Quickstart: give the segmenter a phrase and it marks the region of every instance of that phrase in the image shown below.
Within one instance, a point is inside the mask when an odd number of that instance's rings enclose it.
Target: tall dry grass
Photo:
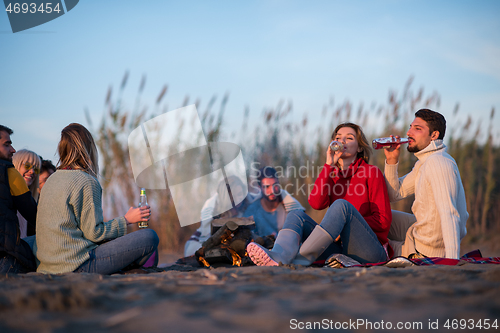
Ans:
[[[314,115],[304,114],[299,120],[295,119],[292,102],[279,101],[276,106],[264,109],[261,116],[261,120],[255,128],[248,128],[249,109],[245,108],[243,112],[243,125],[238,129],[226,123],[224,114],[229,95],[225,95],[220,100],[214,95],[204,107],[199,99],[194,102],[199,110],[207,142],[219,142],[224,130],[239,133],[233,141],[242,147],[250,178],[257,167],[268,165],[277,167],[282,185],[299,200],[313,218],[319,222],[326,211],[313,211],[307,203],[308,194],[326,158],[326,149],[333,130],[339,122],[350,121],[362,125],[369,140],[394,133],[404,137],[416,110],[424,107],[439,110],[441,98],[437,92],[426,94],[423,88],[414,91],[412,84],[414,78],[410,77],[400,93],[390,89],[387,102],[379,105],[373,104],[367,108],[361,103],[356,109],[349,100],[337,105],[332,98]],[[150,112],[148,104],[142,101],[142,95],[146,82],[146,77],[142,77],[132,110],[124,104],[123,93],[129,76],[126,72],[115,97],[111,86],[106,96],[103,116],[97,128],[93,128],[90,116],[88,121],[98,144],[101,158],[105,213],[110,218],[124,213],[129,206],[136,205],[139,199],[139,189],[134,183],[128,154],[127,139],[129,133],[141,123],[169,110],[190,104],[189,95],[178,105],[169,108],[166,99],[169,86],[162,87]],[[494,167],[500,162],[500,147],[494,145],[492,122],[495,113],[492,109],[486,142],[476,139],[484,130],[480,120],[475,122],[470,118],[464,125],[448,118],[446,141],[451,155],[456,159],[464,185],[469,213],[468,230],[472,235],[481,235],[500,228],[500,205],[494,203],[500,202],[500,170]],[[160,235],[160,246],[167,251],[181,252],[185,242],[198,226],[198,224],[181,228],[168,190],[149,190],[148,199],[154,213],[149,224]],[[412,153],[404,152],[401,156],[399,170],[401,175],[410,171],[416,160]],[[393,204],[393,209],[411,212],[412,197]],[[370,162],[383,170],[384,152],[375,151]],[[188,130],[183,124],[179,124],[179,131]],[[458,104],[452,114],[456,116],[459,110]],[[194,160],[191,167],[197,167]]]

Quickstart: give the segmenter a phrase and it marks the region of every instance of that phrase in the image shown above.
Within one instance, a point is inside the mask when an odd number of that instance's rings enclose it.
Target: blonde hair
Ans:
[[[76,123],[72,123],[64,128],[61,132],[61,139],[58,145],[58,152],[60,157],[58,163],[58,169],[71,169],[84,171],[97,178],[99,172],[98,165],[98,156],[96,146],[91,134],[83,125]]]
[[[38,154],[29,150],[23,149],[18,151],[13,155],[12,162],[15,168],[19,171],[22,165],[28,162],[32,165],[40,170],[41,168],[41,160]],[[39,184],[39,174],[35,173],[33,182],[28,188],[32,195],[36,202],[39,196],[38,190]]]

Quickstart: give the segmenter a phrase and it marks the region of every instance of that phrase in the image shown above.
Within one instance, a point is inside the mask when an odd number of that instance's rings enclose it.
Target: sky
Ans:
[[[61,17],[23,32],[12,33],[6,11],[0,15],[0,123],[14,129],[12,139],[15,149],[29,148],[47,159],[57,160],[55,153],[61,129],[73,121],[87,125],[83,109],[88,109],[95,123],[102,117],[107,89],[112,86],[115,97],[125,71],[129,71],[129,80],[122,96],[127,107],[133,107],[142,75],[147,77],[142,100],[151,107],[163,86],[169,85],[165,100],[170,111],[180,106],[187,94],[192,102],[199,97],[202,111],[214,94],[220,99],[229,92],[225,127],[241,127],[245,106],[250,109],[250,122],[259,118],[265,108],[276,106],[280,100],[293,101],[293,116],[299,119],[306,112],[313,121],[321,122],[322,107],[333,96],[337,104],[349,99],[355,106],[386,103],[390,89],[401,92],[410,75],[415,77],[413,88],[424,87],[426,95],[436,91],[442,96],[438,110],[452,123],[454,105],[460,104],[458,116],[462,121],[469,115],[487,125],[492,107],[500,110],[500,1],[492,1],[178,1],[85,0]],[[498,138],[500,119],[498,114],[491,123]]]

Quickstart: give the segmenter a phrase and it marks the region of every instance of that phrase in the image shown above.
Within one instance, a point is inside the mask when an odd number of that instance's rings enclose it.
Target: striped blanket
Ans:
[[[353,259],[341,254],[335,254],[329,257],[325,262],[325,266],[336,268],[351,267],[370,267],[374,266],[397,267],[422,266],[437,265],[460,266],[468,263],[479,264],[500,264],[500,257],[482,257],[480,250],[475,250],[464,255],[459,259],[454,259],[435,257],[431,257],[414,259],[410,259],[403,257],[397,257],[385,262],[365,264],[361,264]]]

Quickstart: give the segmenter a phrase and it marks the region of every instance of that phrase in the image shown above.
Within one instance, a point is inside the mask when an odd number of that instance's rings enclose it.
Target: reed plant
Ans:
[[[351,121],[362,126],[369,140],[391,134],[405,136],[416,110],[423,108],[440,109],[440,97],[437,92],[425,93],[423,88],[415,90],[411,76],[401,91],[389,90],[388,101],[379,105],[374,102],[368,109],[361,103],[355,110],[350,100],[337,104],[332,97],[317,113],[303,115],[297,120],[291,101],[279,101],[276,106],[265,108],[255,128],[248,128],[249,108],[245,107],[243,111],[243,123],[239,129],[225,123],[225,111],[229,95],[224,95],[220,100],[214,95],[204,107],[199,99],[194,102],[200,114],[206,142],[217,142],[226,136],[224,131],[239,133],[232,140],[242,148],[251,184],[257,168],[268,165],[276,167],[282,186],[299,200],[313,218],[319,222],[326,211],[315,211],[307,204],[307,197],[326,159],[326,151],[333,130],[340,122]],[[129,133],[143,122],[169,110],[190,104],[188,95],[177,107],[169,108],[166,99],[168,86],[161,87],[151,112],[147,102],[142,102],[142,95],[146,82],[146,76],[142,78],[136,95],[134,108],[128,108],[124,102],[123,92],[128,80],[128,73],[125,73],[115,98],[111,86],[106,95],[103,116],[95,129],[87,111],[89,125],[96,138],[101,158],[101,178],[106,216],[110,218],[122,214],[130,206],[135,206],[139,199],[139,190],[133,179],[128,151],[127,140]],[[494,167],[500,162],[500,147],[495,144],[492,124],[495,111],[491,112],[486,140],[480,140],[480,134],[485,132],[480,120],[473,121],[471,117],[464,125],[455,120],[459,110],[458,103],[451,119],[447,119],[447,134],[445,138],[449,153],[456,159],[466,193],[467,207],[470,217],[467,225],[469,234],[480,236],[500,228],[500,205],[494,203],[500,202],[500,170]],[[160,235],[160,246],[164,251],[181,252],[185,242],[200,224],[181,228],[168,190],[148,190],[148,200],[153,209],[150,225]],[[412,153],[402,152],[399,167],[400,176],[410,171],[416,160]],[[392,204],[393,209],[410,212],[413,197]],[[385,157],[382,151],[375,151],[370,162],[383,170]],[[186,129],[184,124],[179,124],[179,134]],[[186,167],[196,168],[195,160]]]

